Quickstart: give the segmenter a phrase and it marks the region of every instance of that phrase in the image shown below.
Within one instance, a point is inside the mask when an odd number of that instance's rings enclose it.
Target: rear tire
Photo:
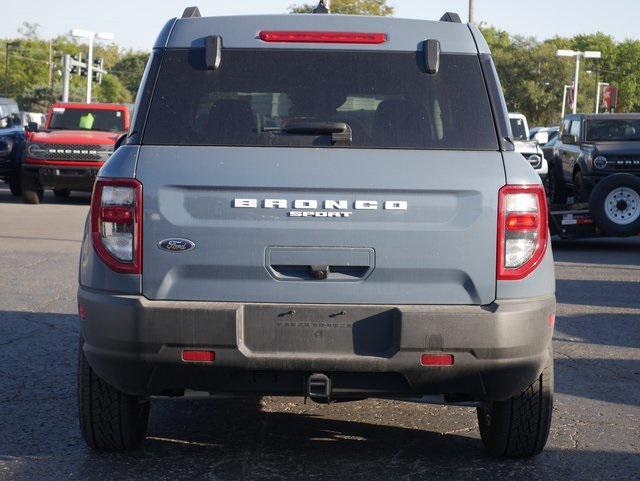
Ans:
[[[589,201],[590,209],[596,225],[608,235],[617,236],[630,236],[640,233],[640,178],[631,174],[621,173],[608,176],[597,183],[592,192]]]
[[[7,181],[9,185],[10,191],[13,196],[20,196],[22,193],[21,179],[19,174],[12,174],[8,177]]]
[[[139,397],[128,395],[118,390],[99,377],[93,370],[87,361],[82,348],[83,342],[81,338],[79,350],[78,375],[78,405],[81,433],[87,445],[94,450],[103,451],[122,451],[133,450],[140,446],[146,435],[149,415],[149,401]]]
[[[558,159],[553,159],[549,166],[548,182],[549,184],[549,196],[552,204],[565,204],[567,200],[567,189],[563,174],[562,167]]]
[[[478,420],[481,438],[484,445],[491,455],[498,457],[527,458],[539,454],[543,449],[549,436],[553,404],[553,352],[550,348],[548,360],[542,373],[531,385],[520,394],[505,401],[491,402],[477,409]]]
[[[70,190],[68,189],[55,189],[53,190],[55,197],[63,199],[69,198],[70,196]]]

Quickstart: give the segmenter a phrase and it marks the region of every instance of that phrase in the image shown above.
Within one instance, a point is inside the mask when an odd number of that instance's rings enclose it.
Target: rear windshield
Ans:
[[[359,51],[284,50],[268,49],[223,49],[221,66],[216,70],[206,70],[203,49],[168,49],[164,54],[143,137],[143,144],[166,145],[270,146],[309,147],[313,146],[369,148],[498,150],[497,139],[491,110],[478,56],[442,54],[439,74],[426,74],[417,53],[387,53]],[[323,123],[346,123],[352,131],[351,145],[334,144],[328,132],[292,132],[285,127],[302,123],[316,125]]]
[[[53,130],[92,130],[97,131],[120,132],[124,130],[124,119],[123,112],[119,110],[108,110],[85,108],[70,108],[54,107],[53,110],[49,128]]]
[[[622,120],[618,119],[588,120],[586,123],[586,141],[640,141],[640,118],[635,119],[626,119]]]

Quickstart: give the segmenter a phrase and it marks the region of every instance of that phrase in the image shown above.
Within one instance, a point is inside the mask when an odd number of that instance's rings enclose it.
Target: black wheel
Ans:
[[[576,171],[573,178],[574,182],[574,187],[577,201],[587,203],[589,200],[592,189],[584,180],[583,175],[581,171]]]
[[[78,371],[78,405],[81,433],[87,445],[93,449],[101,451],[118,451],[133,450],[140,446],[146,435],[149,413],[149,401],[138,397],[125,394],[107,383],[94,372],[87,361],[82,348],[83,343],[80,339]]]
[[[630,174],[620,174],[609,175],[597,183],[592,192],[589,201],[590,208],[596,225],[606,233],[615,236],[628,236],[640,233],[640,178]]]
[[[60,198],[69,198],[70,194],[70,190],[68,189],[55,189],[53,190],[55,197]]]
[[[553,159],[549,166],[548,182],[549,184],[549,197],[552,204],[562,204],[566,203],[567,197],[567,188],[564,180],[562,166],[558,159]]]
[[[22,193],[21,179],[19,174],[11,174],[7,179],[11,193],[14,196],[20,196]]]
[[[550,349],[547,363],[543,371],[535,381],[519,395],[505,401],[493,402],[487,404],[477,410],[480,433],[482,441],[489,453],[498,457],[527,458],[538,454],[543,450],[549,434],[553,407],[553,353]]]

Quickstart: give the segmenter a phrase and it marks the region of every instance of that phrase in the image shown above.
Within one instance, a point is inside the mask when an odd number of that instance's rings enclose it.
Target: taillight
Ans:
[[[120,273],[141,274],[142,256],[142,184],[134,179],[105,179],[96,181],[93,192],[91,209],[92,241],[94,249],[98,255],[110,269]]]
[[[524,278],[532,272],[540,263],[546,251],[548,240],[548,226],[546,196],[542,185],[508,185],[499,190],[497,273],[497,280],[515,280]]]
[[[301,43],[327,43],[350,44],[381,44],[387,42],[387,35],[383,33],[349,32],[303,31],[262,31],[258,34],[261,41],[268,42]]]

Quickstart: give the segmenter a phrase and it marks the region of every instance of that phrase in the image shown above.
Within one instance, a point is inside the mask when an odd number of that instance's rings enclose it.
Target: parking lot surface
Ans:
[[[2,187],[0,191],[0,470],[0,479],[93,479],[324,480],[494,480],[498,479],[557,480],[640,480],[640,238],[555,243],[558,313],[555,341],[556,401],[552,433],[545,453],[530,461],[495,461],[482,452],[473,409],[376,400],[330,405],[304,404],[302,398],[159,400],[153,402],[148,440],[140,451],[129,454],[92,453],[80,438],[76,413],[75,384],[78,329],[75,301],[78,257],[83,226],[88,207],[88,196],[76,195],[63,202],[48,194],[44,206],[23,205]]]

